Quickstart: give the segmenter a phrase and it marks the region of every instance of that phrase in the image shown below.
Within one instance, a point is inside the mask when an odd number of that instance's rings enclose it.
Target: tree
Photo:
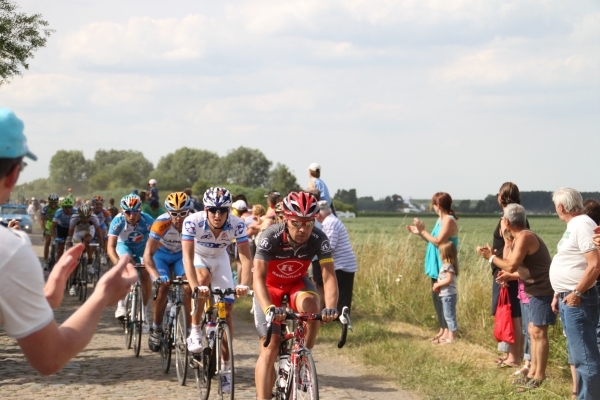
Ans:
[[[161,158],[155,170],[152,174],[162,187],[168,187],[172,189],[180,188],[191,187],[198,181],[209,182],[214,182],[218,180],[216,171],[219,161],[219,156],[215,153],[206,150],[194,149],[184,147]]]
[[[86,161],[82,151],[76,150],[67,151],[65,150],[60,150],[51,158],[50,165],[50,181],[53,187],[59,192],[64,192],[69,186],[75,191],[85,191],[87,187],[88,169],[88,162]]]
[[[242,147],[229,151],[227,155],[220,160],[218,170],[221,174],[217,180],[228,184],[232,184],[251,188],[266,187],[269,182],[269,170],[272,163],[264,155],[260,150]]]
[[[269,189],[275,190],[280,192],[284,196],[292,191],[299,191],[300,187],[295,176],[289,170],[284,164],[277,163],[275,167],[270,171],[269,176],[269,181],[268,185]]]
[[[462,200],[458,205],[456,209],[456,211],[463,213],[469,213],[470,211],[471,200],[467,199],[466,200]]]
[[[96,151],[94,160],[89,162],[88,173],[89,177],[89,187],[95,190],[102,190],[126,187],[134,187],[145,186],[153,167],[152,163],[146,159],[142,152],[131,150],[101,150]]]
[[[48,38],[54,30],[47,28],[48,22],[42,19],[40,14],[29,15],[17,12],[18,5],[9,0],[0,0],[0,85],[7,83],[10,79],[16,75],[21,75],[20,68],[29,69],[28,58],[33,58],[33,53],[38,49],[45,46]]]
[[[358,200],[356,194],[356,189],[344,190],[346,189],[338,189],[334,196],[334,199],[338,200],[344,203],[351,205],[356,208]]]

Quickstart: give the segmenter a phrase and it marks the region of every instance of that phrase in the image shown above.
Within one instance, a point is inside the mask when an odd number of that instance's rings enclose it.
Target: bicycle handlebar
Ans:
[[[342,314],[339,318],[342,328],[340,339],[337,345],[338,348],[342,348],[346,342],[347,332],[349,328],[352,333],[353,329],[350,318],[348,307],[346,306],[342,309]],[[286,319],[306,321],[322,321],[322,315],[313,313],[300,313],[286,312]],[[266,315],[267,325],[267,332],[263,346],[266,347],[270,344],[272,332],[272,324],[274,317],[274,312],[275,308],[273,305]]]
[[[184,279],[181,277],[177,277],[169,281],[169,283],[176,286],[181,285],[188,284],[188,281]],[[158,290],[162,282],[153,282],[154,290],[153,302],[155,300],[156,300],[158,294]]]
[[[228,288],[223,290],[217,287],[210,290],[210,295],[217,296],[221,299],[229,295],[235,295],[237,291],[233,288]],[[192,306],[191,315],[195,315],[197,311],[197,306],[198,298],[200,297],[198,287],[193,289],[192,300]]]

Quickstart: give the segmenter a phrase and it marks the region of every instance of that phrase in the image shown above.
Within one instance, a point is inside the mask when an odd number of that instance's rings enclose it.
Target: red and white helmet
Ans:
[[[283,199],[283,211],[286,217],[293,217],[313,218],[319,211],[319,207],[317,199],[311,194],[307,192],[292,192]]]

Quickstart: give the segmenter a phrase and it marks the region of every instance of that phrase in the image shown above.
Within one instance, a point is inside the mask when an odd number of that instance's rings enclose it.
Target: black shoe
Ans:
[[[148,340],[149,349],[153,352],[158,352],[160,349],[160,344],[162,333],[162,331],[151,329],[150,332]]]

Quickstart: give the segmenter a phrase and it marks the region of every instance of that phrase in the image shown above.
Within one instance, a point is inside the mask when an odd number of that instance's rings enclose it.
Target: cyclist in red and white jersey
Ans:
[[[260,339],[260,353],[255,370],[255,382],[257,390],[257,399],[270,399],[275,377],[273,366],[279,350],[281,329],[279,324],[273,323],[271,342],[267,348],[262,345],[266,335],[266,313],[273,305],[275,309],[275,321],[280,322],[285,320],[285,310],[281,308],[283,295],[288,294],[290,301],[289,305],[296,312],[319,313],[320,300],[316,289],[306,274],[313,258],[316,255],[322,267],[325,293],[325,308],[321,312],[324,323],[332,321],[337,317],[338,290],[330,245],[326,234],[314,226],[315,217],[319,210],[318,202],[312,194],[305,192],[291,192],[283,201],[284,222],[272,225],[261,234],[254,260],[253,278],[255,295],[254,300],[255,322]],[[307,322],[306,347],[311,350],[314,345],[321,321]]]

